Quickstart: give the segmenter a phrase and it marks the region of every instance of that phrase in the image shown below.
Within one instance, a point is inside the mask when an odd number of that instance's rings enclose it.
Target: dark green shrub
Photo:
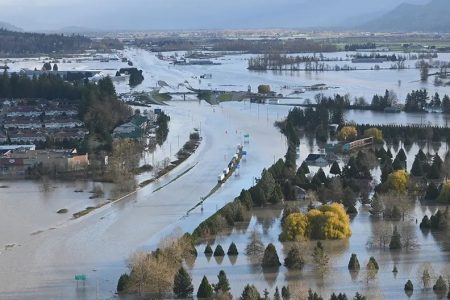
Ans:
[[[293,247],[288,253],[284,261],[284,265],[289,269],[294,269],[299,270],[303,269],[305,263],[303,258],[301,255],[300,251],[297,247]]]
[[[211,299],[213,296],[214,292],[212,287],[208,281],[208,279],[204,276],[198,289],[197,294],[197,298],[202,299]]]
[[[414,290],[413,283],[412,284],[411,280],[408,280],[405,285],[404,288],[405,291],[408,292],[412,292]]]
[[[393,234],[390,241],[389,245],[389,249],[392,250],[397,250],[402,248],[401,237],[398,231],[396,225],[394,228]]]
[[[213,255],[216,257],[221,257],[225,255],[225,253],[221,245],[220,244],[216,246],[215,250]]]
[[[121,275],[118,281],[117,288],[117,292],[123,292],[126,288],[127,283],[128,285],[129,279],[129,275],[125,273]]]
[[[205,247],[204,254],[207,255],[212,255],[213,253],[213,251],[210,245],[209,244]]]
[[[234,256],[239,254],[237,248],[236,244],[233,242],[232,242],[229,247],[227,253],[229,255],[234,255]]]
[[[439,276],[439,277],[436,282],[434,286],[433,285],[433,290],[438,293],[445,293],[445,292],[447,289],[447,285],[445,281],[442,276]]]
[[[188,273],[187,272],[182,266],[175,275],[174,280],[173,291],[175,295],[179,298],[187,298],[192,296],[194,289],[192,284],[192,280]]]
[[[351,271],[359,271],[360,269],[360,264],[356,254],[352,254],[350,260],[348,264],[348,269]]]
[[[260,295],[258,291],[254,285],[246,285],[241,295],[240,300],[259,300],[261,299]]]
[[[262,266],[265,267],[277,267],[281,265],[275,246],[271,243],[265,248],[264,254],[262,262]]]

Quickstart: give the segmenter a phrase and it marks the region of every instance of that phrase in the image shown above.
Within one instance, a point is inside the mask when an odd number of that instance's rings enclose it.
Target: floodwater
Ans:
[[[282,157],[286,150],[283,136],[272,125],[275,120],[259,119],[255,109],[250,112],[228,105],[213,107],[205,103],[174,102],[170,105],[181,111],[190,110],[202,123],[202,144],[192,156],[168,175],[140,190],[136,193],[117,203],[108,205],[82,218],[52,225],[46,223],[24,228],[19,226],[9,227],[7,223],[2,223],[2,227],[7,228],[12,236],[21,237],[19,246],[5,249],[0,255],[0,275],[3,283],[0,288],[0,297],[15,299],[55,298],[74,299],[93,299],[98,292],[101,298],[113,297],[118,277],[126,270],[126,260],[132,252],[141,249],[153,248],[161,237],[174,231],[191,231],[202,221],[235,197],[241,189],[251,187],[254,177],[259,176],[262,169],[271,165],[275,158]],[[241,143],[244,132],[251,134],[250,143],[246,147],[249,153],[247,161],[242,166],[239,177],[233,177],[205,202],[203,211],[197,209],[186,217],[186,212],[193,207],[216,185],[217,177],[227,165],[236,150],[236,146]],[[35,201],[49,202],[47,215],[56,213],[52,207],[58,207],[55,197],[36,197]],[[77,288],[74,278],[74,274],[86,274],[88,278],[85,286]],[[21,210],[11,210],[11,218],[21,219],[25,215],[21,212],[26,208],[21,206]],[[27,215],[32,224],[38,214],[45,213],[41,210]],[[170,184],[170,181],[191,167],[194,168]],[[1,244],[8,244],[12,241],[2,237]],[[65,193],[74,193],[71,187]],[[39,230],[44,230],[38,234],[31,234]],[[178,122],[175,118],[170,122]],[[3,194],[6,200],[8,194]]]
[[[420,81],[420,73],[418,69],[391,70],[331,71],[327,72],[281,71],[247,71],[247,60],[254,55],[249,54],[241,55],[229,55],[211,60],[221,65],[172,65],[165,61],[160,61],[154,54],[144,50],[128,49],[123,53],[139,66],[143,67],[145,80],[141,86],[135,89],[146,89],[156,87],[158,79],[165,81],[176,90],[179,84],[187,82],[193,87],[203,89],[237,91],[247,91],[249,85],[252,91],[256,91],[259,84],[269,84],[272,90],[285,96],[290,96],[295,88],[323,83],[330,87],[336,87],[322,92],[326,95],[331,95],[338,93],[342,95],[348,93],[353,97],[365,97],[369,103],[374,94],[384,94],[386,89],[395,91],[401,104],[404,100],[407,94],[413,90],[425,88],[432,94],[436,92],[443,94],[448,93],[448,89],[444,87],[434,87],[432,78],[426,83]],[[316,92],[312,91],[299,95],[300,100],[282,100],[286,103],[303,103],[305,99],[314,99]],[[345,60],[344,62],[330,62],[330,64],[348,64],[353,66],[369,68],[374,66],[371,64],[353,64]],[[324,53],[324,57],[341,57],[345,59],[348,53],[340,52],[336,53]],[[444,61],[450,61],[450,54],[441,52],[437,60]],[[212,79],[198,79],[202,74],[212,74]],[[407,61],[406,66],[413,67],[416,61]],[[388,67],[392,63],[385,63],[384,67]],[[170,52],[163,55],[170,55],[175,53]],[[152,65],[151,69],[146,67]]]
[[[153,249],[161,238],[175,231],[180,232],[192,231],[196,226],[238,195],[241,189],[250,187],[263,170],[286,153],[286,140],[272,124],[284,118],[292,107],[281,105],[259,105],[246,102],[229,102],[213,107],[202,101],[172,101],[162,108],[171,116],[168,140],[152,154],[144,155],[140,164],[157,162],[167,158],[173,159],[194,128],[200,129],[204,141],[192,156],[169,174],[117,203],[108,205],[80,219],[70,220],[71,213],[95,205],[111,197],[112,185],[102,185],[106,195],[100,199],[89,199],[94,182],[36,182],[32,181],[0,182],[10,187],[0,190],[0,244],[4,248],[0,253],[0,298],[15,299],[57,298],[74,299],[113,298],[117,280],[126,269],[126,260],[132,252],[141,249]],[[124,54],[144,70],[145,82],[135,90],[154,88],[158,80],[163,80],[175,87],[187,80],[194,87],[233,90],[246,90],[249,83],[254,91],[261,82],[271,84],[274,89],[281,92],[284,85],[309,85],[323,82],[341,87],[331,92],[350,93],[355,96],[368,96],[397,86],[397,94],[403,95],[413,88],[427,87],[434,92],[434,86],[412,81],[418,76],[418,70],[388,71],[329,72],[312,74],[283,72],[256,73],[246,70],[246,55],[220,57],[222,66],[174,66],[159,60],[153,54],[143,50],[127,49]],[[399,256],[399,273],[394,285],[390,277],[390,252],[366,248],[374,224],[364,209],[353,221],[353,235],[348,242],[329,246],[337,249],[332,258],[337,267],[326,277],[323,292],[327,293],[336,286],[341,291],[361,290],[363,283],[354,282],[343,274],[348,274],[345,267],[352,252],[358,253],[361,263],[365,264],[369,255],[373,255],[383,264],[377,279],[369,284],[371,291],[381,290],[385,293],[403,298],[402,289],[407,274],[413,272],[417,266],[412,259],[419,261],[430,258],[435,265],[448,260],[448,246],[435,235],[422,236],[411,219],[410,226],[416,234],[419,247]],[[253,281],[261,288],[273,288],[295,278],[309,278],[311,273],[307,266],[303,274],[287,274],[283,266],[276,275],[261,273],[258,267],[251,267],[242,254],[232,269],[227,256],[221,264],[229,275],[234,295],[239,294],[246,282]],[[281,255],[282,245],[278,243],[280,208],[253,218],[246,231],[233,233],[230,237],[221,237],[225,248],[231,240],[237,241],[240,252],[245,246],[247,233],[255,227],[262,232],[264,242],[275,242]],[[447,123],[442,114],[398,114],[388,115],[371,112],[349,111],[346,116],[348,121],[388,124],[394,123],[411,124],[429,123],[443,125]],[[225,168],[246,133],[250,133],[250,144],[245,146],[249,154],[240,171],[240,176],[233,177],[205,202],[203,210],[197,209],[186,215],[187,211],[193,207],[215,186],[217,176]],[[87,61],[82,63],[60,64],[60,69],[96,69],[112,75],[126,64],[119,62],[102,63]],[[192,271],[196,288],[203,273],[213,282],[219,270],[214,258],[207,264],[201,253]],[[299,163],[311,152],[316,152],[321,147],[313,141],[301,139]],[[40,67],[43,62],[39,59],[11,64],[12,69]],[[85,285],[77,286],[73,278],[75,274],[86,274],[88,279]],[[212,80],[199,82],[195,77],[207,73],[213,74]],[[418,146],[414,145],[408,154],[409,169]],[[131,89],[124,83],[116,83],[118,92],[127,92]],[[151,172],[137,176],[138,183],[152,177]],[[430,153],[445,153],[444,144],[437,150],[430,144]],[[55,212],[66,207],[70,212],[61,216]],[[314,286],[321,287],[320,283],[313,280]],[[424,213],[417,208],[417,217]],[[171,182],[191,168],[188,173]],[[306,94],[301,97],[314,97]]]
[[[247,283],[253,283],[262,292],[266,287],[272,296],[277,286],[290,285],[292,294],[307,292],[308,288],[318,291],[326,300],[332,292],[343,292],[352,297],[357,291],[365,295],[369,299],[407,299],[403,287],[408,279],[414,283],[414,292],[411,299],[438,299],[431,288],[423,289],[421,274],[424,265],[431,266],[430,271],[433,275],[432,283],[433,285],[438,275],[448,276],[450,265],[450,245],[447,237],[442,233],[423,233],[415,222],[415,218],[421,219],[425,215],[435,211],[436,207],[420,206],[418,203],[404,222],[385,222],[370,216],[367,207],[359,207],[359,214],[351,220],[352,236],[347,240],[322,242],[330,259],[328,272],[323,277],[315,270],[311,255],[315,242],[304,242],[299,244],[306,262],[303,271],[289,271],[283,265],[276,271],[266,271],[256,262],[244,254],[249,236],[255,230],[260,233],[262,242],[266,245],[273,242],[282,263],[292,243],[279,243],[278,236],[281,232],[280,220],[283,208],[255,209],[249,222],[240,225],[230,233],[218,236],[215,240],[209,241],[213,248],[220,243],[226,252],[231,242],[235,242],[240,254],[236,257],[227,256],[223,258],[206,257],[203,253],[206,243],[197,247],[199,255],[193,265],[188,265],[193,277],[194,286],[198,287],[203,276],[207,276],[210,283],[216,283],[219,270],[224,270],[228,277],[234,298],[238,297]],[[400,233],[411,241],[411,248],[398,251],[380,248],[378,243],[379,237],[383,232],[391,233],[394,225],[398,226]],[[374,278],[368,276],[365,266],[372,255],[379,262],[380,269]],[[352,253],[357,254],[361,267],[359,274],[351,274],[346,267]],[[397,275],[392,272],[394,265],[398,270]],[[302,202],[301,206],[305,208],[307,204]]]

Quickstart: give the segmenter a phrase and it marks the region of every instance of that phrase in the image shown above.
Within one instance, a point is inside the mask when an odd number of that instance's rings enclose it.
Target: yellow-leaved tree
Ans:
[[[349,217],[346,212],[344,208],[341,204],[333,203],[329,205],[324,205],[319,208],[326,216],[326,222],[323,230],[325,239],[343,239],[351,236],[350,221]]]
[[[393,172],[388,176],[388,178],[387,183],[390,189],[398,193],[403,194],[407,191],[409,183],[409,174],[404,170],[398,170]]]
[[[324,205],[316,209],[312,209],[305,214],[301,213],[293,213],[288,216],[284,222],[282,234],[280,236],[280,240],[285,241],[298,241],[306,239],[343,239],[351,237],[350,220],[343,206],[337,203],[330,204]]]
[[[308,232],[308,220],[305,214],[301,213],[293,213],[288,216],[284,222],[283,226],[283,230],[280,238],[281,240],[292,241],[300,241],[305,240],[308,235],[307,230]]]
[[[344,126],[338,133],[338,139],[342,141],[351,141],[356,139],[357,135],[357,131],[355,127],[351,126]]]
[[[383,134],[381,130],[377,128],[370,128],[364,131],[364,137],[366,138],[373,137],[375,142],[379,142],[378,143],[383,141]]]

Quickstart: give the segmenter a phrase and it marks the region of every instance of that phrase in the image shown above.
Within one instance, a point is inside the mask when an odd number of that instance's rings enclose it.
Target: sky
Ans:
[[[47,0],[0,0],[0,20],[22,28],[26,30],[56,30],[66,27],[79,27],[103,30],[166,30],[219,29],[272,28],[300,28],[320,26],[332,26],[363,22],[371,16],[378,16],[394,8],[403,2],[412,3],[425,3],[431,0],[48,0]]]

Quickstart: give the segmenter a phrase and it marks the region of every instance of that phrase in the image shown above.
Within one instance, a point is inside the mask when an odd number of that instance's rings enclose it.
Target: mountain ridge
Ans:
[[[433,0],[425,5],[404,3],[399,5],[389,12],[380,17],[365,23],[355,28],[356,29],[372,31],[403,32],[450,32],[450,18],[447,17],[450,15],[450,1],[446,0]]]

